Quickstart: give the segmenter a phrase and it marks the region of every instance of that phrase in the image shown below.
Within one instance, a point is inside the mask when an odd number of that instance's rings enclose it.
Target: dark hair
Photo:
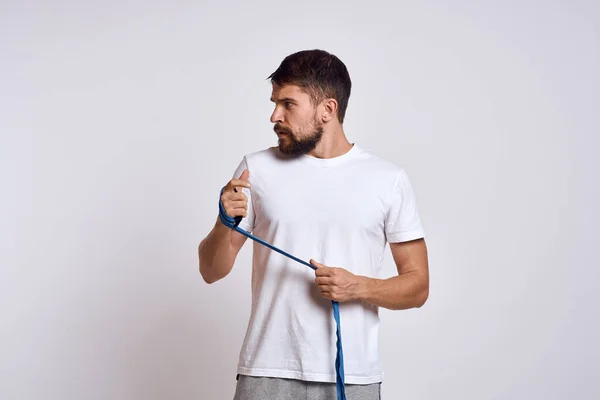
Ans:
[[[267,79],[280,86],[288,84],[295,85],[303,89],[310,97],[314,105],[327,98],[334,98],[338,103],[338,120],[343,123],[351,91],[351,81],[347,68],[341,60],[334,55],[322,50],[315,49],[299,51],[286,57],[277,69]]]

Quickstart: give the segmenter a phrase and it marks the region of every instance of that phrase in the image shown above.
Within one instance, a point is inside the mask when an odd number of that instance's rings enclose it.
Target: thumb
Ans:
[[[318,268],[323,267],[324,267],[324,265],[318,262],[313,259],[310,259],[310,264],[311,264],[316,267]]]
[[[249,177],[249,173],[248,169],[245,169],[242,173],[238,179],[244,181],[248,182]],[[243,187],[237,186],[238,187],[234,187],[234,191],[237,192],[239,192],[243,190]]]
[[[248,181],[249,177],[249,173],[248,169],[245,169],[242,173],[239,179],[241,180]]]

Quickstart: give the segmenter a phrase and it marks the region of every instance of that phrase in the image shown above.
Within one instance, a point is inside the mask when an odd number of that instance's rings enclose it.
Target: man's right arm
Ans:
[[[199,262],[199,270],[206,283],[213,283],[223,278],[228,275],[233,267],[235,260],[247,237],[237,232],[226,226],[217,218],[215,225],[208,235],[201,242],[198,248]],[[249,179],[249,172],[246,168],[238,179],[233,179],[223,188],[221,196],[221,201],[225,210],[226,214],[232,217],[240,217],[245,218],[248,214],[248,198],[242,191],[243,188],[250,188]]]
[[[204,281],[210,284],[215,282],[223,278],[229,274],[240,250],[247,239],[247,237],[233,230],[226,226],[218,218],[216,224],[204,240],[202,240],[198,248],[199,258],[199,268]]]

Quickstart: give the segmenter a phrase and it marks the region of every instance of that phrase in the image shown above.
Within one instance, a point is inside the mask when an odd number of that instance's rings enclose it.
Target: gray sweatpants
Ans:
[[[238,378],[234,400],[333,400],[337,399],[336,385],[332,383],[309,382],[290,379],[246,376],[240,374]],[[345,391],[347,400],[380,400],[380,383],[375,383],[366,385],[355,385],[345,384]]]

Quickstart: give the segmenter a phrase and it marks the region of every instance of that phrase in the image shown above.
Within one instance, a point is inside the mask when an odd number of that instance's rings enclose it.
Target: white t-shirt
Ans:
[[[345,268],[354,274],[379,278],[387,242],[400,242],[423,238],[424,234],[412,187],[405,172],[396,165],[354,144],[351,150],[338,158],[320,159],[307,155],[291,158],[282,155],[276,147],[246,155],[235,172],[236,179],[247,167],[252,188],[243,190],[249,198],[248,215],[239,226],[246,231],[307,262],[312,258],[328,266]],[[253,248],[251,316],[239,358],[238,373],[243,375],[276,377],[335,383],[336,328],[331,301],[322,297],[315,283],[315,271],[252,240]],[[379,316],[377,307],[361,301],[340,303],[341,332],[344,356],[345,382],[351,384],[381,383],[383,377],[378,345]]]

